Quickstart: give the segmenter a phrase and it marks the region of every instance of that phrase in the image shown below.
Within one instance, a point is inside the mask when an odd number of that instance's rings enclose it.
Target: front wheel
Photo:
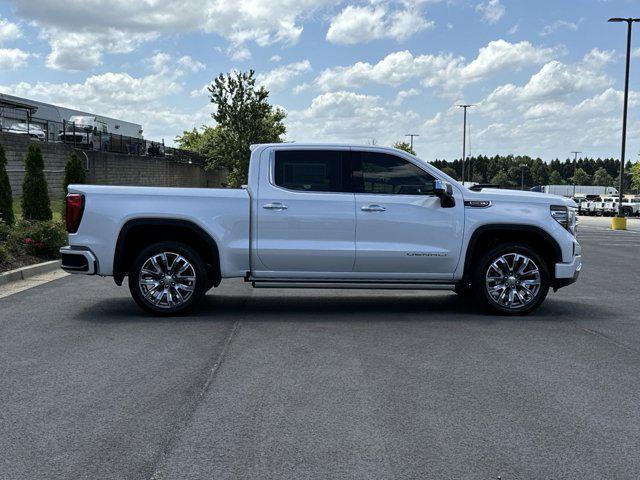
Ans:
[[[550,284],[550,279],[546,262],[529,246],[517,243],[504,243],[491,248],[480,260],[477,264],[474,273],[474,292],[476,299],[491,312],[508,315],[525,315],[535,310],[545,300]]]
[[[196,250],[189,246],[178,242],[161,242],[146,247],[138,255],[134,261],[129,273],[128,283],[131,294],[136,303],[147,312],[160,316],[166,316],[186,313],[198,303],[206,292],[208,281],[207,274],[204,262]]]

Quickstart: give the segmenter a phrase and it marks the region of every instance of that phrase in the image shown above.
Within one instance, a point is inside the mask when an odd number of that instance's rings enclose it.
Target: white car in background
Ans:
[[[9,129],[5,130],[5,132],[22,135],[27,135],[33,139],[41,141],[46,141],[46,133],[39,125],[33,124],[21,123],[17,123],[12,125]]]

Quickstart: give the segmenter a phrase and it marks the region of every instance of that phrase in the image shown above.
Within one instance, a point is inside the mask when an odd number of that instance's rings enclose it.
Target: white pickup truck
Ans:
[[[505,314],[526,314],[540,305],[550,288],[556,289],[575,282],[581,269],[581,248],[575,237],[575,202],[553,195],[505,190],[471,191],[424,161],[396,149],[368,146],[300,144],[263,144],[252,147],[247,186],[241,189],[204,189],[69,185],[66,218],[70,245],[61,249],[62,267],[66,272],[112,276],[120,286],[126,275],[133,299],[146,311],[159,315],[177,314],[192,309],[208,290],[227,278],[241,277],[256,287],[358,288],[385,289],[451,289],[462,295],[471,295],[489,311]]]

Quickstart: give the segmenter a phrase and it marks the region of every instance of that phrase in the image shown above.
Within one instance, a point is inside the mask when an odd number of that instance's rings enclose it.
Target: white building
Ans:
[[[58,137],[58,133],[63,130],[63,123],[69,120],[70,116],[93,116],[99,121],[105,123],[110,133],[129,137],[142,138],[143,131],[141,125],[100,115],[95,113],[72,109],[23,98],[0,93],[0,129],[6,130],[16,123],[28,123],[40,126],[47,134],[47,139],[54,142]]]

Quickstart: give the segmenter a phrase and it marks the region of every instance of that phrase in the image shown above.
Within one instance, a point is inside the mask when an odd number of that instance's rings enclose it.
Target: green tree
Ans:
[[[445,167],[441,168],[441,171],[447,175],[455,179],[459,178],[457,173],[452,167],[448,166],[443,166]]]
[[[25,174],[23,182],[22,203],[22,210],[23,218],[27,220],[52,220],[52,215],[47,183],[43,171],[44,167],[44,163],[41,151],[37,144],[31,143],[28,148],[27,154],[25,158]]]
[[[6,224],[11,225],[15,222],[13,208],[12,190],[6,169],[6,158],[4,148],[0,144],[0,217]]]
[[[631,179],[631,188],[637,191],[640,191],[640,162],[636,162],[630,169],[632,181]]]
[[[510,183],[509,178],[505,172],[501,171],[497,173],[491,178],[491,183],[499,186],[503,188],[508,187]]]
[[[247,181],[250,152],[250,145],[256,143],[270,143],[281,142],[286,129],[282,121],[286,115],[284,111],[267,103],[269,92],[263,87],[256,88],[255,83],[254,70],[247,72],[236,72],[225,75],[220,74],[209,88],[211,99],[216,108],[212,116],[216,123],[215,141],[211,146],[208,167],[227,167],[229,186],[238,187]]]
[[[553,170],[549,176],[549,184],[554,185],[564,185],[565,183],[561,175],[557,170]]]
[[[82,184],[86,182],[86,173],[81,161],[75,152],[72,152],[66,165],[65,166],[65,170],[63,182],[63,189],[65,198],[68,193],[68,186],[71,184]],[[62,213],[62,218],[65,218],[66,212],[65,204],[63,202]]]
[[[398,141],[393,144],[393,147],[397,149],[402,150],[413,155],[417,155],[416,154],[414,150],[408,142],[404,141]]]
[[[604,168],[600,168],[596,170],[593,176],[593,184],[599,186],[613,186],[613,179],[607,172]],[[640,177],[640,170],[638,173]],[[632,171],[633,173],[633,168]]]
[[[590,179],[589,180],[589,175],[581,168],[577,168],[574,173],[572,177],[572,180],[575,185],[589,185]]]

